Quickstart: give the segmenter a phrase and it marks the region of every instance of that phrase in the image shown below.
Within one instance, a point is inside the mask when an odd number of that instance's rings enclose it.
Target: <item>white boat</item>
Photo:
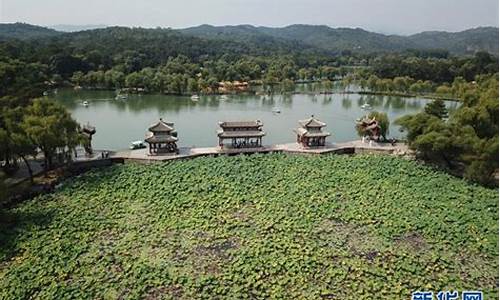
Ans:
[[[220,98],[221,102],[222,101],[228,100],[228,97],[225,95],[221,95]]]
[[[192,95],[191,98],[192,101],[197,101],[201,98],[197,95]]]
[[[85,102],[84,100],[82,104],[84,105],[82,106],[88,107],[89,103],[89,102],[85,100]]]
[[[365,110],[371,110],[372,108],[370,104],[366,103],[365,102],[362,106],[361,104],[361,108]]]
[[[117,100],[126,100],[128,97],[128,95],[124,94],[120,95],[118,95],[114,98]]]
[[[273,113],[281,113],[281,111],[279,107],[274,107],[272,110]]]
[[[132,150],[146,148],[146,146],[144,142],[139,140],[137,141],[135,141],[131,142],[130,149]]]

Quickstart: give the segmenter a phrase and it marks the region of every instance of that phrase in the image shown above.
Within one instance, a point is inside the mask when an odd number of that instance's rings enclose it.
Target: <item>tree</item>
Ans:
[[[84,73],[80,71],[76,71],[78,72],[73,73],[73,75],[70,80],[75,84],[78,86],[81,86],[83,84],[84,80]]]
[[[497,183],[494,176],[498,169],[498,79],[496,74],[491,76],[481,76],[476,78],[477,83],[472,85],[460,84],[462,99],[462,106],[453,113],[446,121],[443,117],[445,112],[444,103],[434,102],[427,105],[423,112],[415,115],[405,116],[395,121],[407,132],[409,147],[416,150],[418,155],[429,161],[438,163],[443,159],[448,169],[461,171],[465,178],[486,185],[493,185]],[[458,83],[462,79],[456,79],[454,85]]]
[[[281,93],[286,93],[293,92],[295,89],[295,84],[292,80],[288,79],[286,79],[281,82]]]
[[[333,82],[327,79],[322,81],[322,85],[325,92],[329,92],[332,91],[332,90],[334,86]]]
[[[5,110],[3,115],[4,127],[3,134],[0,134],[0,140],[3,140],[2,143],[10,155],[14,158],[21,158],[25,164],[29,174],[30,181],[33,183],[33,172],[30,164],[28,160],[29,157],[35,157],[37,153],[37,146],[31,141],[22,127],[21,124],[26,111],[25,107],[19,107],[9,110]]]
[[[187,88],[188,92],[193,93],[197,93],[199,90],[198,82],[197,80],[193,78],[189,78],[187,84]]]
[[[369,113],[368,118],[374,118],[379,123],[380,129],[380,134],[384,140],[387,140],[387,137],[386,137],[389,132],[390,122],[388,116],[385,112],[381,112],[373,111]]]
[[[361,121],[358,121],[356,125],[356,129],[359,136],[370,136],[372,139],[374,136],[373,129],[371,128],[372,124],[371,123],[374,119],[378,124],[378,132],[377,139],[381,137],[385,140],[387,140],[387,134],[389,133],[389,129],[390,123],[388,118],[387,113],[374,111],[369,114],[361,118]]]
[[[426,105],[424,109],[425,113],[435,116],[441,119],[444,119],[448,117],[448,112],[445,104],[443,100],[439,99],[436,99]]]
[[[44,167],[46,171],[53,167],[53,160],[58,154],[61,162],[70,161],[75,148],[81,141],[81,136],[79,133],[79,126],[77,122],[72,119],[70,114],[66,111],[64,107],[57,103],[49,100],[37,99],[26,109],[26,114],[23,119],[21,126],[30,142],[41,150],[44,155]]]

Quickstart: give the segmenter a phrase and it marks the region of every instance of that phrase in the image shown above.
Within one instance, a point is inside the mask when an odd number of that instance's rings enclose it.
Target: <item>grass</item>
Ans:
[[[244,299],[284,298],[289,299],[409,299],[414,290],[483,290],[486,300],[498,296],[498,191],[478,187],[413,162],[386,156],[291,156],[272,154],[231,157],[205,158],[152,165],[121,165],[91,172],[69,180],[55,193],[37,198],[5,211],[0,234],[0,299],[67,299],[71,298],[102,299],[164,299],[221,298]]]

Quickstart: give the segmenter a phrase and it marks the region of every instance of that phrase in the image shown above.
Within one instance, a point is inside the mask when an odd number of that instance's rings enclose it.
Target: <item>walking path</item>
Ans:
[[[378,153],[385,154],[404,155],[408,154],[408,147],[402,143],[397,143],[394,146],[388,143],[383,143],[355,141],[350,142],[327,144],[326,146],[313,148],[304,148],[300,145],[296,143],[290,143],[259,147],[260,148],[227,148],[213,147],[197,148],[181,147],[178,154],[150,155],[147,149],[120,151],[111,154],[110,157],[120,159],[140,161],[164,161],[202,156],[229,155],[260,153],[277,153],[313,154],[336,153],[342,154],[347,153]]]
[[[112,151],[95,150],[92,156],[85,155],[82,149],[78,151],[77,155],[74,159],[73,166],[80,166],[89,167],[106,165],[105,162],[110,164],[114,161],[119,160],[141,162],[156,162],[199,157],[204,156],[232,155],[262,153],[284,153],[297,154],[316,155],[328,153],[348,154],[361,153],[375,153],[404,156],[412,153],[405,144],[399,143],[392,145],[388,143],[364,142],[358,140],[349,142],[339,143],[328,143],[325,147],[305,148],[296,143],[290,143],[273,145],[254,148],[233,148],[207,147],[201,148],[181,147],[178,154],[149,155],[148,149],[128,150],[114,152]],[[15,185],[29,179],[29,174],[24,163],[20,163],[20,168],[16,173],[5,181],[9,185]],[[36,176],[43,172],[43,165],[40,159],[35,160],[30,160],[29,162],[33,170],[33,175]]]
[[[20,183],[29,178],[29,172],[27,167],[23,161],[18,161],[19,169],[11,176],[5,179],[5,183],[9,186],[15,185]],[[86,155],[84,149],[77,149],[77,156],[73,158],[73,162],[76,163],[95,161],[103,159],[103,153],[108,153],[108,151],[98,150],[94,150],[94,153],[91,155]],[[43,154],[40,153],[35,159],[27,160],[33,172],[33,176],[37,176],[43,173],[44,170],[43,165]]]

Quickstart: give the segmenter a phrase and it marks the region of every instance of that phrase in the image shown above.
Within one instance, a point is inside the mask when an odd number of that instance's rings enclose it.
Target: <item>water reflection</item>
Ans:
[[[361,107],[365,103],[371,104],[373,110],[386,112],[391,122],[403,115],[419,112],[429,100],[414,98],[390,97],[375,95],[341,94],[317,94],[313,93],[257,96],[253,95],[228,95],[225,99],[218,96],[203,96],[197,101],[192,101],[190,97],[155,95],[129,95],[128,100],[114,100],[115,92],[103,91],[84,91],[60,90],[58,94],[51,96],[67,107],[80,123],[90,122],[98,128],[94,139],[96,148],[117,149],[126,148],[131,141],[143,138],[147,127],[160,117],[173,121],[179,133],[180,146],[216,146],[217,121],[225,120],[261,119],[264,123],[264,129],[267,133],[264,140],[266,144],[293,142],[295,138],[292,129],[297,126],[297,121],[313,114],[327,123],[327,130],[332,133],[331,142],[342,142],[358,138],[354,129],[355,120],[366,113]],[[401,134],[395,125],[391,125],[391,136],[399,137]],[[451,111],[459,105],[454,102],[445,102]],[[313,89],[312,85],[302,85],[300,89]],[[275,107],[279,108],[282,113],[272,113]],[[88,107],[81,105],[84,100],[90,102]]]
[[[352,106],[352,101],[349,97],[346,97],[342,98],[342,107],[345,109],[350,109]]]

